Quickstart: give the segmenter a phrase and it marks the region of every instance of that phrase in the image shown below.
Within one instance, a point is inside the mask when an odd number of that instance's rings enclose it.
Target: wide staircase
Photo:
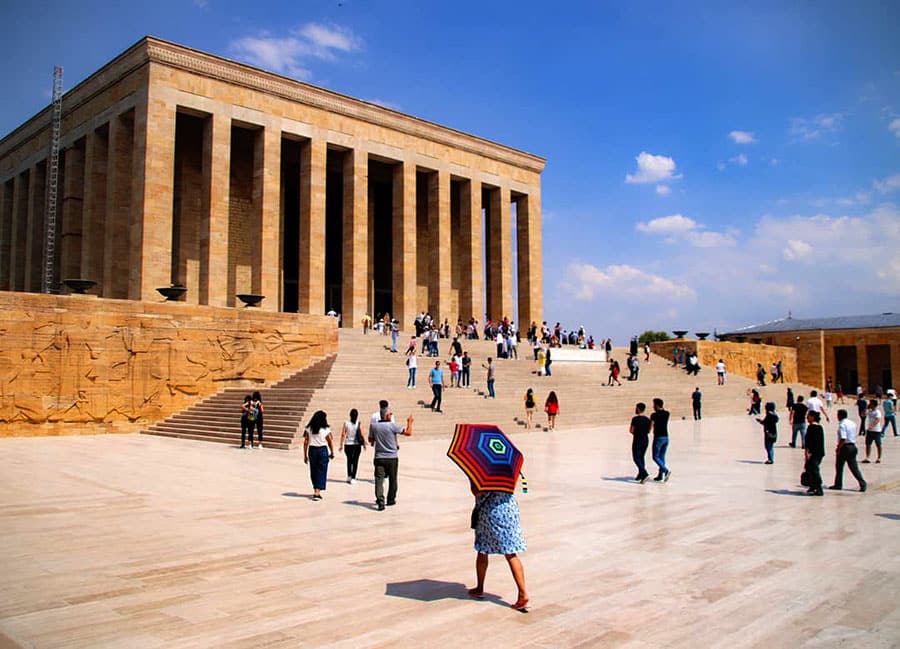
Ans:
[[[481,340],[465,340],[462,347],[473,358],[471,387],[467,388],[444,388],[442,413],[433,413],[427,407],[432,398],[428,375],[436,360],[420,354],[418,358],[417,388],[406,389],[407,370],[403,353],[410,339],[409,334],[402,334],[398,343],[398,353],[390,353],[390,336],[344,329],[340,333],[339,350],[330,374],[323,387],[314,396],[309,410],[326,410],[333,430],[339,431],[351,408],[357,408],[365,422],[376,409],[381,398],[389,401],[397,421],[402,424],[408,415],[414,416],[414,437],[450,437],[457,423],[494,423],[509,432],[525,430],[524,394],[529,387],[534,389],[538,403],[534,424],[546,430],[547,418],[543,411],[543,404],[550,390],[557,391],[561,409],[556,429],[619,424],[626,430],[636,402],[644,401],[650,411],[653,397],[662,398],[675,419],[691,418],[691,394],[697,386],[703,394],[703,417],[746,414],[749,401],[748,392],[755,382],[743,377],[729,376],[725,386],[717,386],[714,368],[704,368],[697,377],[689,376],[660,357],[651,354],[651,363],[642,362],[638,381],[627,381],[626,348],[615,348],[612,355],[622,366],[621,386],[607,387],[608,368],[605,363],[552,363],[550,377],[537,375],[532,351],[524,341],[519,347],[519,360],[496,360],[495,400],[487,399],[485,371],[482,367],[488,357],[496,357],[496,344]],[[783,416],[786,385],[761,387],[763,401],[773,400]],[[449,361],[450,340],[441,339],[439,349],[446,382],[449,387]],[[808,386],[794,384],[795,393],[808,395]],[[421,341],[417,341],[417,351],[421,352]]]
[[[651,411],[653,397],[662,398],[674,419],[691,418],[691,394],[697,386],[702,391],[703,417],[746,414],[752,380],[730,374],[725,386],[717,386],[714,368],[703,368],[698,376],[690,376],[661,357],[652,355],[649,363],[642,360],[638,381],[628,381],[625,368],[626,348],[614,348],[612,355],[622,366],[621,386],[607,386],[608,368],[605,363],[553,362],[551,376],[537,376],[532,351],[524,341],[519,348],[519,360],[496,360],[495,399],[488,399],[483,362],[496,355],[496,345],[484,340],[463,340],[463,348],[473,358],[471,385],[467,388],[449,387],[450,340],[440,339],[439,351],[446,382],[441,414],[428,409],[432,396],[428,374],[436,359],[419,354],[416,389],[406,388],[408,374],[403,353],[410,340],[409,334],[401,334],[397,353],[390,353],[390,337],[356,330],[341,329],[338,353],[272,386],[260,390],[266,407],[264,445],[269,448],[289,449],[300,443],[300,433],[315,410],[325,410],[337,443],[342,422],[348,419],[350,408],[356,408],[365,423],[383,398],[389,401],[396,420],[402,424],[410,414],[414,417],[414,437],[450,437],[457,423],[493,423],[510,432],[526,430],[524,395],[529,386],[534,389],[537,403],[533,428],[547,431],[543,403],[551,389],[557,393],[561,405],[556,431],[615,424],[626,430],[636,402],[643,401]],[[144,433],[235,444],[240,444],[240,405],[249,388],[229,388],[150,428]],[[760,387],[763,401],[774,401],[783,417],[786,385]],[[809,395],[809,386],[793,384],[795,394]],[[416,340],[417,350],[421,352],[421,340]]]
[[[265,448],[288,449],[295,445],[300,424],[307,415],[307,409],[316,391],[323,386],[335,360],[335,356],[329,356],[273,385],[259,389],[265,409],[263,444]],[[229,388],[197,403],[142,432],[147,434],[232,444],[241,444],[240,408],[244,397],[258,388]]]

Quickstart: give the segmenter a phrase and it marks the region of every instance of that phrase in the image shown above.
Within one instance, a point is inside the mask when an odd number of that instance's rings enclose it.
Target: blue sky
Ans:
[[[53,64],[64,65],[68,89],[146,34],[249,63],[547,157],[543,180],[545,316],[621,341],[645,329],[723,330],[793,314],[802,317],[900,311],[900,2],[619,3],[337,1],[249,2],[159,0],[152,3],[64,2],[2,3],[0,133],[7,133],[47,103]]]

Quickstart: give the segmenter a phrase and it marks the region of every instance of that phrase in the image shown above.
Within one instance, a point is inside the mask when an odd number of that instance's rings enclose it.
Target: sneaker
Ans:
[[[772,460],[766,460],[765,463],[766,464],[770,465],[774,463]]]
[[[346,480],[347,484],[351,484],[353,483],[353,479],[351,478],[349,478]]]
[[[663,477],[662,476],[658,476],[653,479],[654,481],[659,482],[663,481]]]
[[[859,488],[859,491],[863,493],[867,491],[867,483],[864,482]]]
[[[668,481],[671,475],[671,471],[669,470],[667,470],[663,478],[663,481],[666,482]]]
[[[385,507],[384,503],[378,503],[377,506],[377,510],[380,511],[384,511]]]
[[[832,485],[827,488],[830,490],[842,490],[842,486]]]
[[[881,463],[881,460],[879,459],[878,458],[875,462],[876,464]]]
[[[645,475],[638,481],[642,484],[643,484],[648,480],[649,476],[650,475]]]
[[[870,460],[869,459],[865,459],[860,463],[870,463]]]

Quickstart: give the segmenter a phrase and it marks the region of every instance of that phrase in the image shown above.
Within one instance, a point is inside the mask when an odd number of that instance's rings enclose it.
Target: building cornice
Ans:
[[[276,96],[471,153],[538,173],[543,171],[546,161],[541,157],[393,110],[207,53],[148,36],[144,38],[68,92],[63,99],[63,118],[85,103],[146,63],[162,65]],[[5,156],[49,127],[50,111],[48,107],[0,140],[0,156]]]

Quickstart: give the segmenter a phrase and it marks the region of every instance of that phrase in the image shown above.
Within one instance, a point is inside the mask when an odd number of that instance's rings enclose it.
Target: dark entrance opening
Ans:
[[[853,394],[857,385],[859,384],[859,377],[857,367],[856,346],[834,346],[835,375],[835,382],[840,383],[845,393],[849,394]]]
[[[282,289],[283,301],[281,310],[285,312],[299,312],[299,257],[300,235],[300,160],[302,144],[296,140],[282,139],[281,160],[282,214]]]
[[[372,286],[370,297],[372,310],[370,314],[374,317],[387,313],[394,313],[393,302],[392,224],[393,218],[393,165],[370,159],[369,164],[369,178],[370,254],[371,266],[369,270],[369,276]]]
[[[891,359],[890,345],[868,345],[866,348],[868,371],[868,383],[865,387],[867,392],[871,393],[875,391],[876,386],[881,386],[884,390],[892,386]]]
[[[327,156],[326,198],[325,294],[325,311],[333,310],[340,313],[342,307],[343,239],[343,198],[344,186],[343,151],[328,149]]]

